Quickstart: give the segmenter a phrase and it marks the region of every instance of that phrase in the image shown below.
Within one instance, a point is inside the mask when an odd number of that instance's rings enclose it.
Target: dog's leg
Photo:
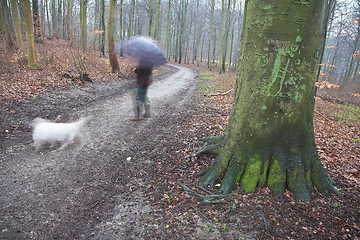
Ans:
[[[42,146],[42,141],[35,141],[35,151],[38,152],[39,152]]]
[[[62,146],[58,149],[55,151],[60,151],[64,149],[71,143],[74,138],[76,134],[77,133],[74,133],[70,134],[68,138]]]

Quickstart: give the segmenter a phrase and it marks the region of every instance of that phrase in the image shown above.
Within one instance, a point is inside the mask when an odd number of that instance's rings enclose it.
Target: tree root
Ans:
[[[192,195],[196,197],[202,201],[201,204],[226,204],[229,202],[219,200],[222,199],[227,196],[225,195],[221,195],[213,194],[209,191],[205,189],[200,186],[192,185],[199,189],[211,194],[207,195],[203,195],[196,192],[192,190],[184,184],[179,184],[179,186],[183,188],[185,193],[189,195]]]
[[[225,135],[222,135],[218,136],[214,136],[203,138],[198,141],[204,144],[196,151],[195,155],[202,153],[204,154],[215,155],[219,155],[223,145],[223,142]]]
[[[249,193],[254,192],[256,187],[262,187],[267,186],[277,197],[282,198],[286,188],[290,190],[294,194],[296,199],[306,201],[311,201],[310,193],[316,188],[319,192],[326,194],[333,193],[341,198],[341,193],[333,186],[334,182],[328,175],[322,166],[316,150],[310,152],[308,149],[316,148],[310,144],[300,148],[294,144],[285,147],[281,145],[269,148],[264,144],[262,148],[257,147],[262,143],[254,144],[255,148],[250,147],[240,149],[236,149],[235,153],[231,152],[235,149],[223,144],[224,136],[220,136],[201,139],[205,144],[212,143],[211,145],[204,146],[197,152],[204,152],[208,150],[213,154],[215,149],[220,151],[212,164],[208,168],[194,175],[200,178],[201,186],[214,185],[218,178],[224,175],[221,185],[217,192],[217,195],[211,194],[208,196],[201,195],[202,203],[214,203],[217,196],[225,196],[238,186],[240,190]]]

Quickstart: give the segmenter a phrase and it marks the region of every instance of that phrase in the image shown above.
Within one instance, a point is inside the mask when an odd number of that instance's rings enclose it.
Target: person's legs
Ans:
[[[135,121],[139,121],[140,119],[141,108],[144,104],[145,108],[145,112],[146,110],[146,102],[148,102],[146,95],[147,89],[147,87],[143,88],[138,87],[137,89],[137,93],[135,98],[134,109],[134,118],[133,118],[129,120]],[[149,109],[148,110],[149,112]]]
[[[148,117],[152,116],[150,114],[150,103],[147,96],[145,94],[145,99],[144,104],[145,112],[143,116],[144,117]]]

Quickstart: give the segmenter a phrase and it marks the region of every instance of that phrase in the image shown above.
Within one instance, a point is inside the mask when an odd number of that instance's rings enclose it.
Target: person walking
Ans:
[[[134,108],[134,118],[130,118],[131,121],[139,121],[141,120],[140,116],[142,111],[142,107],[144,107],[145,111],[143,115],[143,117],[150,117],[150,103],[147,96],[147,91],[148,87],[150,84],[150,78],[154,67],[154,63],[148,59],[146,58],[140,58],[138,67],[133,71],[137,74],[136,80],[137,82],[137,92],[135,97]]]

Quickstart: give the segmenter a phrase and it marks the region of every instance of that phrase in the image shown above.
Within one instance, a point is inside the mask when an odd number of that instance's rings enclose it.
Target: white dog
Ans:
[[[61,147],[57,150],[62,150],[68,146],[77,136],[82,138],[81,130],[87,119],[82,118],[75,122],[71,123],[59,123],[53,122],[45,119],[39,118],[33,119],[33,139],[35,143],[36,151],[40,150],[44,144],[50,143],[52,148],[57,142],[61,142]]]

